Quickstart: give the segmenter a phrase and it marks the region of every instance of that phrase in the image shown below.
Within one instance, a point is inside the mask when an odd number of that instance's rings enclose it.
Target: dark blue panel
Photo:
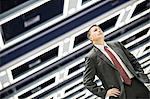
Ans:
[[[10,21],[3,24],[2,25],[2,35],[5,43],[16,37],[21,35],[25,32],[42,23],[48,20],[63,14],[63,12],[64,0],[52,0],[48,2],[47,2],[44,4],[24,14],[11,20]]]
[[[6,11],[10,10],[10,9],[15,7],[29,0],[0,0],[0,14],[5,12]]]

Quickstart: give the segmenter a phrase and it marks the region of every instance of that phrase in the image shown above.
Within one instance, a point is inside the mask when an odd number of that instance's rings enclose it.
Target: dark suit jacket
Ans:
[[[90,52],[89,52],[85,58],[85,69],[83,79],[83,83],[87,89],[91,91],[94,94],[100,97],[105,98],[106,93],[108,89],[115,87],[120,89],[121,93],[121,94],[119,97],[119,99],[126,99],[125,96],[124,86],[120,77],[120,75],[118,71],[115,67],[110,61],[99,49],[94,46]],[[121,59],[125,65],[134,76],[136,78],[140,81],[148,81],[148,79],[146,76],[144,80],[138,76],[140,75],[138,74],[144,74],[143,70],[142,70],[140,65],[134,56],[119,42],[108,42],[107,44],[116,52]],[[102,84],[104,88],[98,87],[95,81],[94,83],[95,75],[96,75],[102,82]]]

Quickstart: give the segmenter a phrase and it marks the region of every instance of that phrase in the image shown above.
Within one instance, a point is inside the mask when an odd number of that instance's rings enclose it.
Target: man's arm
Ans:
[[[87,89],[93,93],[94,94],[100,97],[104,98],[106,94],[106,90],[98,86],[97,85],[95,81],[94,83],[95,75],[96,71],[94,66],[95,64],[93,59],[88,57],[86,57],[85,60],[85,69],[83,77],[83,83]]]
[[[129,52],[128,49],[125,48],[122,43],[119,42],[120,45],[124,52],[128,58],[133,67],[136,72],[137,75],[145,81],[143,82],[150,82],[150,81],[146,75],[144,73],[143,69],[142,69],[140,64],[136,58],[135,59],[134,55]]]

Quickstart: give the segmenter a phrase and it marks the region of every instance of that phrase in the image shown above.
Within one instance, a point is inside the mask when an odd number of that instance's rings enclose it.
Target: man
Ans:
[[[107,42],[107,44],[104,40],[104,34],[100,27],[97,25],[92,25],[88,31],[87,36],[92,42],[94,46],[93,47],[91,51],[89,52],[85,58],[85,69],[83,79],[83,83],[87,89],[97,96],[102,98],[103,99],[107,98],[110,99],[150,99],[149,96],[149,92],[147,88],[145,86],[143,82],[149,82],[148,78],[144,73],[140,66],[140,65],[134,56],[119,42]],[[96,82],[94,82],[95,76],[96,76],[101,80],[103,87],[97,86]]]

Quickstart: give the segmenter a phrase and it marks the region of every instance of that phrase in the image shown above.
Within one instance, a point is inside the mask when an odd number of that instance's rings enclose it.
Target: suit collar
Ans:
[[[116,54],[117,52],[117,54],[125,65],[127,65],[129,64],[125,61],[127,61],[125,57],[127,56],[125,56],[123,51],[117,47],[118,46],[114,44],[116,43],[111,42],[107,42],[107,44]],[[95,51],[97,56],[107,63],[108,65],[109,63],[109,67],[110,66],[117,70],[115,66],[114,67],[114,63],[113,65],[112,62],[101,52],[98,48],[94,46]],[[130,66],[128,66],[128,69],[131,71],[134,69]]]
[[[125,65],[126,64],[123,59],[124,59],[125,55],[124,57],[123,54],[121,50],[121,49],[118,48],[115,44],[116,43],[110,42],[106,42],[107,45],[116,53],[117,53],[117,54],[120,58],[122,61],[122,63],[123,61]],[[101,52],[98,48],[94,46],[94,48],[96,52],[98,55],[97,56],[99,57],[112,67],[115,69],[117,68],[113,65],[115,64],[111,64],[113,63]]]
[[[117,47],[114,43],[108,43],[108,45],[116,54],[117,52],[117,54],[125,65],[126,63],[124,61],[124,57],[127,57],[125,56],[124,55],[124,54],[121,49]]]
[[[115,64],[111,64],[113,63],[101,52],[98,48],[94,46],[94,49],[97,56],[107,63],[107,64],[115,69],[117,68],[113,65]]]

